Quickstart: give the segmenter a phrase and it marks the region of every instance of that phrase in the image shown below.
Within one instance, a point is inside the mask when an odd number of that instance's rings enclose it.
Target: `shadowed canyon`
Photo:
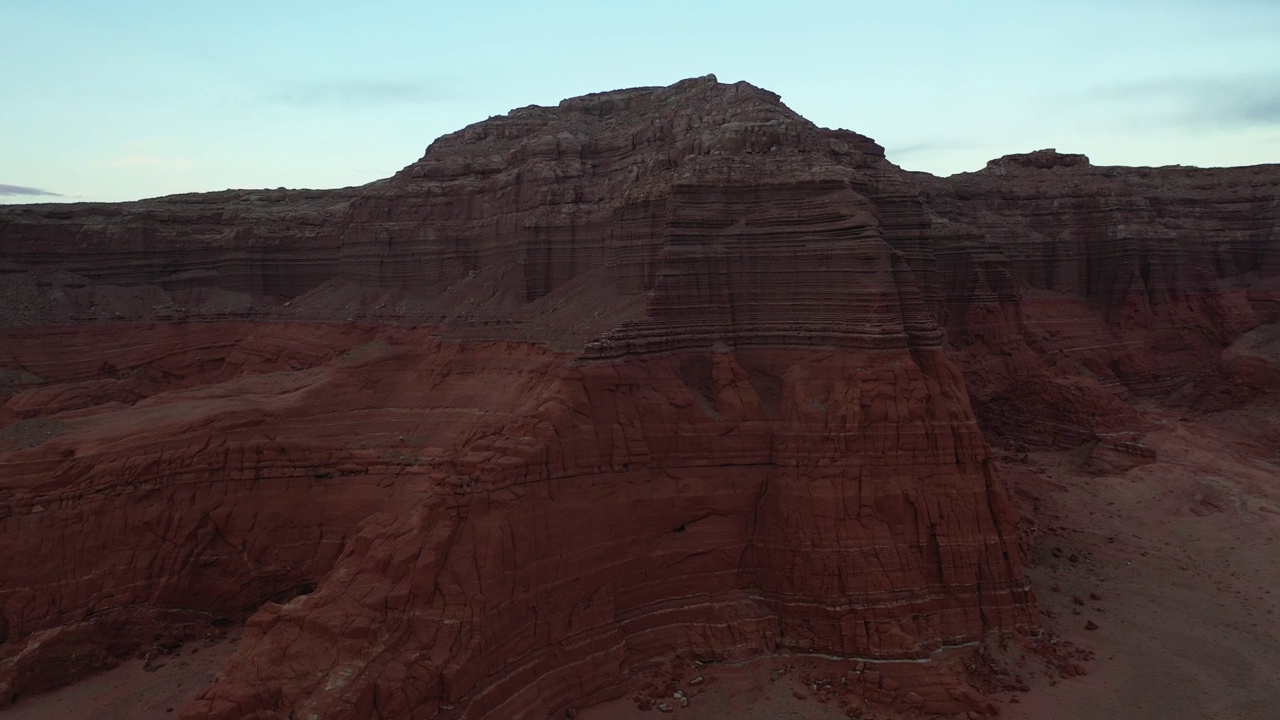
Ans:
[[[221,654],[184,696],[155,705],[158,718],[316,718],[752,717],[721,691],[745,682],[740,698],[795,682],[779,700],[803,717],[1167,717],[1181,707],[1208,717],[1270,717],[1280,699],[1280,585],[1280,193],[1280,165],[1214,169],[1096,167],[1085,156],[1042,150],[993,160],[984,170],[942,178],[897,168],[870,137],[814,126],[765,89],[705,77],[521,108],[442,137],[395,176],[354,189],[222,191],[116,204],[48,204],[0,208],[0,557],[0,713],[19,713],[113,673],[136,669],[134,699],[177,675],[194,647]]]

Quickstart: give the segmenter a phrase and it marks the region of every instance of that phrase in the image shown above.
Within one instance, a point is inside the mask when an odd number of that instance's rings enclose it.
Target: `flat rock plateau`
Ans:
[[[766,90],[707,77],[517,109],[442,137],[394,177],[348,189],[227,191],[123,203],[10,206],[0,209],[0,711],[6,717],[342,719],[719,718],[1275,718],[1280,688],[1280,165],[1214,169],[1094,167],[1085,156],[1042,150],[993,160],[984,170],[942,178],[900,170],[869,137],[812,125]]]

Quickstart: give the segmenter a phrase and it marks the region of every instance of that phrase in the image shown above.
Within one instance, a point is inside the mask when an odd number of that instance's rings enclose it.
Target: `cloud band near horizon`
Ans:
[[[0,196],[22,196],[45,197],[61,197],[61,194],[39,188],[24,186],[4,184],[0,184]]]

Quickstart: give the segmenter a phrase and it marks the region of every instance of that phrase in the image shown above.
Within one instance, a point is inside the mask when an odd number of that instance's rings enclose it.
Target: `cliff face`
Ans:
[[[1080,157],[1040,151],[946,180],[900,172],[867,137],[813,126],[762,89],[705,78],[524,108],[442,138],[396,176],[356,190],[209,194],[107,206],[33,206],[0,211],[0,391],[0,550],[17,560],[0,568],[0,699],[42,690],[112,663],[165,632],[179,640],[222,618],[249,618],[244,641],[215,684],[184,711],[186,717],[539,717],[616,693],[634,669],[670,657],[721,659],[780,651],[860,658],[926,658],[933,650],[1034,623],[1017,522],[982,435],[1042,445],[1094,442],[1136,463],[1134,395],[1179,391],[1190,401],[1230,402],[1232,390],[1219,354],[1246,330],[1280,319],[1277,167],[1222,170],[1092,168]],[[918,687],[938,714],[972,709],[963,698]]]
[[[951,224],[978,232],[965,239],[961,266],[953,270],[945,320],[949,339],[959,347],[970,390],[988,429],[1037,444],[1071,445],[1141,425],[1124,403],[1136,397],[1161,396],[1189,405],[1220,406],[1241,392],[1223,379],[1221,350],[1251,327],[1280,321],[1280,246],[1277,196],[1280,166],[1220,169],[1091,167],[1084,157],[1046,150],[994,160],[983,171],[942,179],[922,178],[923,199]]]

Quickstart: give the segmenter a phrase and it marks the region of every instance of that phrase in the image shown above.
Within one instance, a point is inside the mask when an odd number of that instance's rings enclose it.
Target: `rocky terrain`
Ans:
[[[966,717],[1024,708],[1052,718],[1061,688],[1086,693],[1120,646],[1154,663],[1150,647],[1110,641],[1106,618],[1077,634],[1074,613],[1112,600],[1081,564],[1133,562],[1132,528],[1161,537],[1183,517],[1231,517],[1234,544],[1213,542],[1216,562],[1276,534],[1280,433],[1280,165],[1225,169],[1093,167],[1084,156],[1045,150],[993,160],[985,170],[943,179],[896,168],[869,137],[813,126],[766,90],[707,77],[523,108],[442,137],[396,176],[356,189],[233,191],[125,203],[17,206],[0,210],[0,550],[0,698],[18,713],[67,684],[140,661],[159,678],[193,642],[237,638],[217,673],[174,710],[182,718],[509,718],[659,712],[710,718],[744,695],[711,692],[762,672],[802,681],[791,699],[812,711]],[[1280,654],[1280,630],[1265,609],[1278,562],[1269,552],[1238,557],[1255,626],[1234,652],[1263,668]],[[1235,718],[1280,698],[1280,687],[1255,673]],[[1154,588],[1206,558],[1197,556],[1132,581]],[[1217,629],[1240,621],[1242,609],[1211,622],[1196,611],[1186,621]],[[1097,718],[1124,693],[1094,688]]]

